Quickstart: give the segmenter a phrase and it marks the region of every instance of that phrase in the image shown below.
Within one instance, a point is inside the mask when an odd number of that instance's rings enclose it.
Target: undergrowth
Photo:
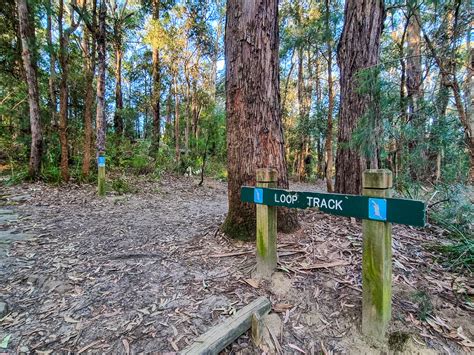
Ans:
[[[456,184],[458,185],[442,186],[438,186],[439,195],[438,200],[431,204],[429,215],[431,222],[443,228],[449,240],[432,245],[432,249],[439,252],[441,261],[447,266],[452,269],[463,270],[470,272],[474,271],[474,207],[472,200],[474,197],[474,192],[472,187]]]

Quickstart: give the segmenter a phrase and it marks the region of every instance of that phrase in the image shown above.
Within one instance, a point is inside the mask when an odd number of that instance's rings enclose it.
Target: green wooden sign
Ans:
[[[304,209],[309,208],[316,208],[323,212],[342,216],[409,225],[421,227],[425,226],[425,220],[426,210],[424,202],[415,200],[390,198],[378,198],[365,196],[291,191],[279,189],[267,188],[241,187],[241,200],[244,202],[283,207]]]

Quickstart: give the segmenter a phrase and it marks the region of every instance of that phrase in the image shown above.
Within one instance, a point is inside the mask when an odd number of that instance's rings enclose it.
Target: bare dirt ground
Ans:
[[[272,353],[374,353],[402,351],[406,353],[468,353],[474,350],[473,304],[469,302],[474,288],[472,275],[461,275],[445,271],[427,246],[440,236],[441,231],[433,227],[423,231],[394,225],[393,302],[393,318],[386,348],[372,347],[360,333],[361,295],[361,223],[344,218],[334,217],[313,210],[300,212],[301,229],[293,234],[279,235],[280,270],[269,283],[251,279],[255,263],[254,244],[231,241],[218,231],[228,208],[225,183],[209,180],[200,188],[192,178],[165,176],[160,182],[137,179],[134,183],[139,192],[120,196],[111,194],[104,198],[97,197],[93,185],[54,187],[40,184],[3,187],[0,196],[0,283],[0,298],[8,307],[0,321],[0,352],[13,353],[87,352],[100,353],[178,352],[211,327],[260,295],[270,297],[273,307],[271,344],[262,350]],[[262,353],[251,342],[249,334],[245,334],[225,350],[226,353]],[[318,186],[296,185],[297,189],[315,190]]]

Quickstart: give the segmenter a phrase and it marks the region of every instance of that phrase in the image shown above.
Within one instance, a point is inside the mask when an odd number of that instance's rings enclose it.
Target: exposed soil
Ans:
[[[441,235],[435,227],[423,230],[394,225],[393,302],[393,318],[386,346],[370,344],[360,333],[361,298],[361,223],[349,219],[330,216],[313,210],[300,212],[301,229],[293,234],[279,235],[280,270],[269,283],[251,279],[255,263],[254,244],[231,241],[218,231],[227,210],[226,185],[209,179],[202,188],[191,178],[164,176],[160,182],[135,179],[136,193],[119,196],[111,193],[105,198],[97,197],[93,185],[55,187],[39,184],[4,187],[0,195],[4,218],[0,217],[1,248],[0,259],[0,301],[7,302],[8,310],[0,321],[0,343],[10,336],[5,352],[100,352],[109,353],[176,352],[183,349],[199,335],[260,295],[266,295],[272,301],[273,311],[281,319],[281,335],[273,340],[273,350],[285,353],[378,353],[385,351],[462,353],[474,350],[473,304],[469,302],[474,288],[472,275],[460,275],[446,271],[426,247]],[[248,334],[244,334],[226,352],[258,353]],[[299,184],[296,188],[309,190],[316,187]]]

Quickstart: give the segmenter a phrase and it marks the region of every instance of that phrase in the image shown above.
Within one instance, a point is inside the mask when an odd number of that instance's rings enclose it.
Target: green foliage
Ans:
[[[430,217],[432,222],[440,226],[446,231],[447,235],[451,240],[446,243],[437,243],[431,247],[441,253],[441,259],[449,268],[472,272],[474,269],[474,208],[472,201],[474,194],[472,187],[456,184],[458,185],[438,186],[439,195],[438,200],[430,210]]]
[[[130,193],[135,193],[137,190],[130,185],[126,178],[122,177],[118,177],[118,178],[113,179],[111,183],[111,188],[120,195]]]
[[[61,172],[59,166],[55,165],[47,165],[42,168],[41,173],[41,178],[43,181],[48,183],[57,185],[61,183]]]
[[[26,168],[22,168],[13,170],[11,174],[6,182],[7,185],[13,185],[20,184],[28,180],[29,176],[28,171]]]
[[[428,293],[424,290],[418,290],[412,295],[412,299],[415,303],[417,306],[417,318],[422,321],[425,321],[429,315],[431,315],[433,310],[433,306],[430,298]]]

